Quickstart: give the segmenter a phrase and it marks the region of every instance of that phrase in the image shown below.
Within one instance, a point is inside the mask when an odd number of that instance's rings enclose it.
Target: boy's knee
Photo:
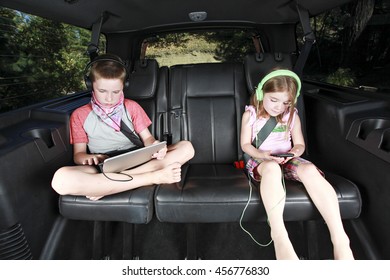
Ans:
[[[195,154],[195,151],[193,146],[191,142],[186,140],[184,140],[180,142],[180,143],[182,147],[182,151],[186,153],[188,160],[193,158]]]
[[[66,182],[67,178],[69,179],[67,175],[67,167],[62,167],[56,171],[53,177],[51,185],[54,190],[59,194],[61,195],[65,195],[66,194],[64,186],[64,182]]]
[[[187,147],[190,158],[193,158],[195,154],[195,150],[191,142],[187,141],[186,142],[188,147]]]

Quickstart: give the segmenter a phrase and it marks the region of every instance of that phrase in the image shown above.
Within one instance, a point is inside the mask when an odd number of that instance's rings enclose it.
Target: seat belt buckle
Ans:
[[[245,167],[244,161],[242,160],[238,161],[235,161],[234,163],[234,167],[237,169],[244,169]]]

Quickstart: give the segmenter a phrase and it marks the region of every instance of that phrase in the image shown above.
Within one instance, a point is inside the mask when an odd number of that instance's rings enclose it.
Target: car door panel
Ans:
[[[308,142],[308,152],[311,159],[321,167],[343,176],[357,184],[361,192],[363,202],[361,218],[376,241],[381,239],[380,253],[386,259],[390,258],[390,242],[387,237],[390,233],[389,205],[390,193],[390,172],[390,155],[389,151],[390,121],[389,101],[378,98],[378,94],[364,92],[356,90],[348,90],[318,83],[307,83],[304,96]]]

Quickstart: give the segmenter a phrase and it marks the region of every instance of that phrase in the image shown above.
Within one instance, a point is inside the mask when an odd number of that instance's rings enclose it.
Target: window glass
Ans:
[[[91,37],[90,31],[72,26],[23,13],[18,11],[0,7],[0,112],[4,112],[79,91],[85,88],[83,82],[83,70],[89,59],[86,53],[86,49]],[[104,51],[104,38],[102,38],[100,49]]]
[[[375,1],[354,1],[351,3],[324,13],[312,19],[312,26],[315,32],[317,42],[313,47],[311,54],[304,70],[304,77],[310,79],[342,86],[372,90],[384,90],[390,88],[390,79],[388,78],[390,73],[390,38],[388,35],[390,31],[390,0],[379,0]]]
[[[229,30],[214,31],[171,33],[152,37],[146,39],[147,45],[146,54],[145,58],[153,58],[157,60],[160,66],[170,66],[178,64],[203,63],[210,63],[242,61],[245,54],[255,52],[252,40],[252,33],[246,30],[228,29]]]

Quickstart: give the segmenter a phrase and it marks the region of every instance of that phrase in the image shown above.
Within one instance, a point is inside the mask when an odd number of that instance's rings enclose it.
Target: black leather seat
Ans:
[[[156,195],[156,213],[158,219],[164,222],[187,223],[206,223],[239,222],[249,198],[250,187],[247,179],[242,177],[242,171],[232,168],[228,165],[190,165],[184,185],[177,184],[165,185],[158,188]],[[303,221],[321,219],[320,214],[312,202],[302,184],[294,181],[286,181],[286,201],[284,213],[284,221]],[[359,191],[356,185],[342,177],[330,173],[325,176],[335,188],[339,202],[342,219],[353,219],[359,217],[361,209],[361,200]],[[242,220],[244,222],[257,222],[266,221],[267,218],[263,204],[260,198],[258,186],[251,182],[252,192],[251,198]],[[214,176],[200,176],[206,169],[208,174],[213,169]]]
[[[135,62],[134,69],[130,75],[130,82],[129,87],[125,91],[125,97],[137,101],[146,112],[152,121],[151,125],[149,128],[156,138],[157,139],[163,140],[167,133],[167,106],[168,76],[168,69],[165,65],[164,67],[159,67],[158,62],[153,59],[143,59]]]
[[[104,197],[100,200],[94,201],[82,196],[65,195],[60,197],[59,209],[61,214],[66,218],[80,220],[103,221],[115,221],[136,224],[146,224],[152,219],[153,213],[153,204],[154,186],[147,186],[140,188]]]
[[[159,221],[165,222],[184,223],[238,222],[242,211],[249,197],[249,188],[248,181],[242,170],[235,169],[233,165],[223,164],[190,164],[186,169],[184,183],[165,185],[158,187],[156,194],[156,215]]]
[[[60,196],[59,201],[60,214],[69,219],[95,221],[94,234],[94,247],[93,252],[98,252],[94,254],[93,258],[103,258],[108,256],[101,255],[102,250],[101,246],[110,241],[105,239],[104,230],[108,223],[105,222],[123,222],[124,231],[123,234],[123,259],[136,258],[136,252],[133,252],[133,224],[146,224],[150,222],[153,216],[154,210],[153,197],[156,186],[147,186],[140,188],[104,197],[97,201],[92,201],[82,196],[74,196],[70,195]],[[144,60],[142,61],[137,61],[134,67],[134,71],[129,75],[130,86],[125,92],[125,97],[132,99],[140,103],[152,121],[151,132],[155,134],[158,139],[162,134],[162,116],[166,109],[166,78],[159,79],[159,74],[160,70],[157,61],[153,60]],[[161,70],[163,76],[167,70]]]

